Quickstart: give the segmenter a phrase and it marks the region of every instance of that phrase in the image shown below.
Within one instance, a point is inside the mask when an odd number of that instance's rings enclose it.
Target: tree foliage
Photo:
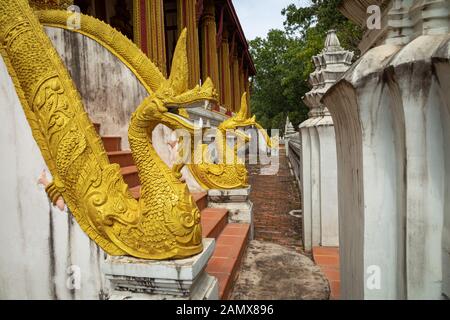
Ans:
[[[357,47],[362,35],[362,30],[343,16],[336,8],[342,0],[311,0],[308,7],[298,7],[294,4],[290,5],[281,12],[285,19],[285,30],[270,30],[265,38],[256,38],[250,42],[250,48],[257,70],[257,74],[253,81],[252,110],[263,126],[269,129],[284,129],[287,114],[296,127],[307,118],[308,109],[302,101],[302,97],[310,90],[308,82],[309,74],[315,69],[311,59],[323,49],[324,43],[328,30],[335,29],[343,47],[353,51],[358,55]]]

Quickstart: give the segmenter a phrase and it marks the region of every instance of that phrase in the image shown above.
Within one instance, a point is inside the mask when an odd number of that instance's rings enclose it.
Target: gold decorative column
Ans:
[[[240,93],[240,97],[241,95],[241,98],[245,91],[245,71],[243,65],[243,61],[242,59],[239,68],[239,77]]]
[[[233,112],[237,112],[240,108],[240,103],[241,99],[240,92],[240,86],[239,65],[239,61],[238,57],[237,48],[235,48],[233,54],[232,52],[231,67],[232,72],[233,102]]]
[[[152,61],[157,65],[164,75],[167,75],[166,52],[165,38],[164,21],[164,11],[163,0],[151,0],[147,2],[147,23],[149,30],[149,56]]]
[[[158,67],[165,76],[167,72],[165,39],[164,24],[164,13],[163,0],[134,0],[133,3],[134,15],[133,19],[135,43],[139,45],[142,50]]]
[[[65,10],[71,5],[73,5],[74,0],[29,0],[29,3],[32,8],[36,10],[43,10],[58,9]]]
[[[187,50],[189,65],[189,86],[193,87],[200,83],[200,62],[198,30],[197,19],[196,0],[177,0],[178,22],[178,30],[180,35],[182,29],[187,28],[188,39],[187,40]]]
[[[209,0],[204,4],[204,8],[203,15],[201,22],[202,51],[202,79],[205,80],[210,77],[214,84],[218,89],[220,93],[219,86],[219,70],[217,48],[217,43],[216,36],[217,30],[216,25],[214,0]]]
[[[250,99],[251,89],[249,77],[249,73],[248,68],[246,68],[245,75],[245,91],[247,94],[247,99],[248,111],[248,115],[246,116],[250,117],[251,115],[251,110]]]
[[[230,64],[229,42],[228,39],[228,31],[225,29],[222,34],[222,41],[220,47],[220,76],[221,74],[220,80],[221,102],[222,104],[227,110],[232,111],[232,106],[233,102],[232,95]]]

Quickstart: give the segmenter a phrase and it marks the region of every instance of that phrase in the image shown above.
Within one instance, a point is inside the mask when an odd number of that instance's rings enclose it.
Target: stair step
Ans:
[[[237,278],[239,269],[248,244],[250,228],[250,224],[228,224],[217,239],[215,251],[207,266],[206,270],[209,274],[218,278],[219,284],[219,297],[223,300],[228,299],[234,284]]]
[[[228,223],[228,210],[221,208],[206,208],[201,211],[202,235],[205,238],[212,238],[217,239]]]
[[[200,211],[203,211],[208,205],[207,193],[205,192],[193,192],[192,195],[194,199],[194,200],[199,208]]]
[[[102,140],[106,151],[108,152],[121,151],[121,137],[119,136],[102,136]]]
[[[115,151],[111,152],[107,152],[107,154],[111,163],[119,164],[122,167],[134,166],[135,164],[132,156],[131,151]]]
[[[127,167],[122,167],[121,169],[121,173],[123,176],[126,183],[128,184],[129,188],[133,188],[138,186],[141,184],[140,183],[136,166],[129,166]]]
[[[100,129],[101,125],[99,123],[95,123],[93,124],[95,129],[98,135],[99,133],[100,135]]]

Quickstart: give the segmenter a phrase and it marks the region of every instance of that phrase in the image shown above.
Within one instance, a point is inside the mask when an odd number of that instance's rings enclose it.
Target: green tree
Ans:
[[[284,24],[287,34],[291,37],[303,39],[305,45],[301,53],[303,59],[308,65],[305,69],[306,74],[304,75],[305,79],[314,69],[312,61],[312,57],[321,51],[328,31],[334,29],[343,47],[356,53],[354,58],[359,57],[360,52],[358,48],[358,45],[362,37],[362,29],[349,20],[337,10],[342,0],[310,0],[310,5],[307,7],[298,7],[294,4],[289,5],[288,7],[282,10],[282,15],[286,16]]]
[[[252,108],[253,112],[266,129],[284,129],[284,119],[281,123],[278,119],[282,118],[286,119],[287,113],[292,113],[293,118],[301,120],[305,118],[307,110],[301,103],[301,97],[309,90],[302,78],[303,70],[302,58],[297,54],[302,45],[295,39],[287,36],[286,32],[279,30],[271,30],[265,39],[257,38],[250,42],[250,48],[255,64],[257,71],[257,76],[253,81]]]
[[[359,52],[357,47],[362,35],[362,30],[339,13],[337,7],[342,0],[311,0],[308,7],[298,7],[294,4],[290,5],[281,12],[285,17],[285,30],[270,30],[266,38],[257,38],[250,42],[250,49],[255,62],[257,74],[254,80],[254,88],[252,96],[252,110],[263,126],[268,129],[284,129],[286,118],[288,114],[295,128],[307,118],[308,109],[301,100],[304,94],[310,90],[308,81],[310,73],[315,69],[311,58],[322,50],[328,30],[335,29],[343,47],[354,51],[358,57]]]

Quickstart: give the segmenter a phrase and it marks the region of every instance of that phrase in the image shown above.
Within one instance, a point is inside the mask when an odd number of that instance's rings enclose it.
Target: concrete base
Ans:
[[[208,190],[208,206],[212,208],[225,208],[229,210],[229,223],[246,223],[250,224],[250,239],[252,240],[254,237],[253,206],[253,203],[249,200],[249,196],[251,191],[251,187],[245,189],[225,190]]]
[[[188,259],[159,261],[153,260],[143,260],[125,256],[115,257],[108,257],[102,266],[102,270],[107,280],[109,280],[111,288],[110,300],[218,300],[219,296],[217,278],[207,275],[205,268],[215,249],[215,239],[204,239],[204,249],[202,253]]]

